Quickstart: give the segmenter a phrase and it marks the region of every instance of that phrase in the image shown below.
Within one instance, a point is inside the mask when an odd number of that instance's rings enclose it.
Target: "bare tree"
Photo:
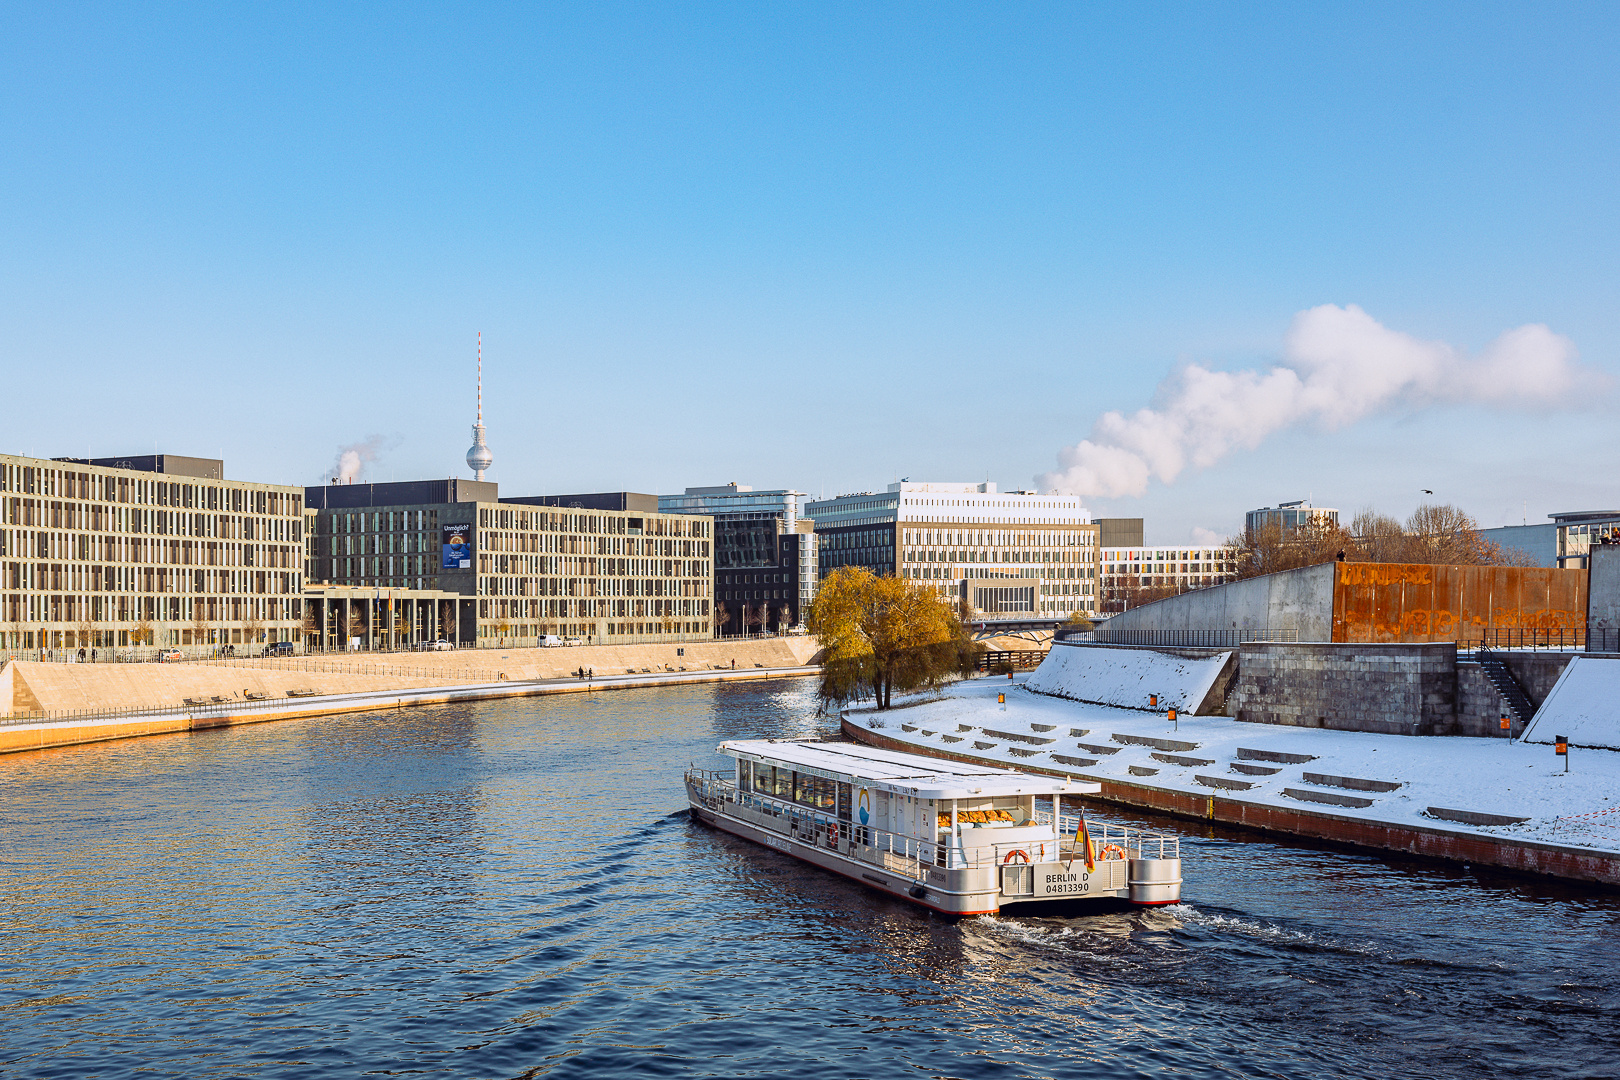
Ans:
[[[745,627],[757,628],[763,626],[766,616],[763,606],[745,604],[743,620]]]
[[[724,626],[731,620],[731,614],[729,608],[716,600],[712,607],[712,619],[716,638],[722,635]]]

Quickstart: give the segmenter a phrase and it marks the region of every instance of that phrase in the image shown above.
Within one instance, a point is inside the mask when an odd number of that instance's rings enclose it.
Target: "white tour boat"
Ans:
[[[1098,793],[1101,785],[948,761],[842,741],[753,740],[724,742],[717,751],[736,760],[734,772],[688,771],[685,778],[692,813],[703,822],[948,915],[986,914],[1020,903],[1119,899],[1146,906],[1178,902],[1181,880],[1178,836],[1082,820],[1078,804],[1065,809],[1061,797]]]

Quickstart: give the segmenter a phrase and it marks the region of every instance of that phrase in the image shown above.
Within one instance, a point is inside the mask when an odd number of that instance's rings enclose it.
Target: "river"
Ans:
[[[1316,848],[1160,820],[1186,836],[1184,904],[1073,917],[941,919],[687,820],[680,774],[689,763],[719,767],[712,750],[725,737],[830,735],[835,725],[816,717],[808,679],[570,695],[389,712],[133,740],[0,758],[0,1075],[11,1077],[792,1077],[1584,1077],[1620,1074],[1620,896],[1427,863]]]

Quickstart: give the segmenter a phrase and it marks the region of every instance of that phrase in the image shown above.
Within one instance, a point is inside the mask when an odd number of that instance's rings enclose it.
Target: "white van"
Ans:
[[[539,647],[557,647],[565,644],[564,640],[560,637],[555,635],[541,635],[538,640]]]

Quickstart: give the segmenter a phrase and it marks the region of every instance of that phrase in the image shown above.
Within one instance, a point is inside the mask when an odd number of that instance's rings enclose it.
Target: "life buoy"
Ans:
[[[839,826],[835,823],[830,825],[827,831],[828,841],[829,847],[836,849],[839,842]]]
[[[1100,856],[1105,860],[1124,859],[1125,854],[1121,846],[1110,844],[1101,849]]]
[[[1013,862],[1015,855],[1023,864],[1028,864],[1030,861],[1028,854],[1024,851],[1020,849],[1014,849],[1006,854],[1003,861],[1005,865]]]

